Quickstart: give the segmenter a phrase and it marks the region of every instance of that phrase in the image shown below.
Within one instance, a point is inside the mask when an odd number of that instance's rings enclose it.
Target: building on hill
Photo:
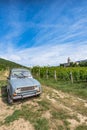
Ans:
[[[79,65],[80,66],[87,66],[87,58],[86,60],[82,60],[73,62],[71,62],[71,60],[68,56],[67,63],[60,64],[60,66],[67,67],[74,66],[72,67],[77,66]]]
[[[68,57],[67,62],[67,63],[60,64],[60,66],[67,67],[69,67],[72,62],[71,61],[70,57]]]

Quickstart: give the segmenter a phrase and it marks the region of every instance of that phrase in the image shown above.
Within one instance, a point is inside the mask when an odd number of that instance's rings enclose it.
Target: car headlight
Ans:
[[[35,90],[38,91],[40,91],[40,87],[36,86],[35,85]]]
[[[18,87],[15,92],[18,93],[22,92],[21,91],[20,87],[19,89]]]

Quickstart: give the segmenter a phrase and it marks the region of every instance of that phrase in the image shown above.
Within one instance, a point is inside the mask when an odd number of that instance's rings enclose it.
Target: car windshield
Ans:
[[[11,76],[14,77],[21,78],[28,77],[32,77],[31,73],[28,71],[13,71]]]

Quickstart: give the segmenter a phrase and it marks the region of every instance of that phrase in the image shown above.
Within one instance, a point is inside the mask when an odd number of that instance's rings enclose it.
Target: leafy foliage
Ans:
[[[76,81],[87,81],[87,67],[65,67],[67,68],[61,67],[43,67],[35,66],[37,67],[33,67],[32,72],[35,77],[46,78],[48,74],[48,78],[54,78],[55,76],[55,72],[56,70],[56,74],[57,80],[70,81],[71,79],[71,72],[72,74],[73,80]]]
[[[0,58],[0,71],[3,70],[14,68],[23,67],[22,65],[15,63],[11,61],[10,61]]]

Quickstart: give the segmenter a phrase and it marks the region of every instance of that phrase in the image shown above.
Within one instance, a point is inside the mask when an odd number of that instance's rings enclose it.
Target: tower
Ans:
[[[70,63],[71,62],[70,57],[68,57],[67,62],[68,63]]]

